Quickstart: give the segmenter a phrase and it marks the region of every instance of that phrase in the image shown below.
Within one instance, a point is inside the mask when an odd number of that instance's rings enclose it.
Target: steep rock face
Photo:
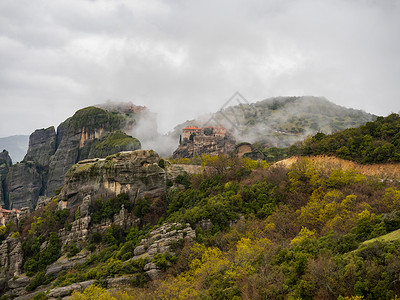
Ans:
[[[146,258],[149,262],[145,265],[144,269],[151,279],[154,280],[158,279],[162,273],[161,268],[156,265],[153,261],[154,256],[159,253],[164,254],[168,253],[175,256],[174,244],[177,244],[181,242],[191,242],[196,237],[196,233],[191,227],[189,223],[183,225],[179,223],[166,223],[149,233],[147,238],[141,240],[140,245],[135,248],[133,260],[136,260],[140,258]]]
[[[89,107],[77,111],[74,116],[68,119],[59,126],[57,130],[57,149],[49,165],[49,173],[45,193],[47,195],[53,195],[55,190],[63,185],[64,175],[72,165],[81,160],[88,158],[93,141],[100,138],[105,134],[120,128],[122,121],[119,115],[115,115],[96,107]]]
[[[86,195],[88,196],[84,197],[80,206],[80,217],[71,224],[71,230],[67,231],[65,227],[61,229],[58,234],[62,242],[62,246],[72,243],[78,243],[86,240],[88,233],[91,217],[89,212],[89,208],[91,201],[91,195]]]
[[[160,159],[159,155],[155,152],[151,150],[138,150],[132,151],[124,152],[111,156],[106,159],[97,159],[82,161],[72,167],[66,175],[64,187],[60,195],[59,200],[68,208],[80,203],[85,196],[90,195],[95,199],[100,198],[107,199],[122,193],[127,193],[132,201],[136,201],[136,199],[146,197],[150,200],[161,199],[165,198],[166,188],[166,175],[164,169],[158,166]]]
[[[0,153],[0,176],[1,174],[4,178],[6,176],[10,168],[12,164],[11,156],[10,158],[8,151],[4,150]]]
[[[41,176],[37,171],[34,165],[30,163],[20,163],[12,166],[8,174],[6,179],[6,183],[7,191],[9,195],[9,207],[19,209],[25,207],[34,208],[38,199],[42,185],[42,180]]]
[[[46,129],[39,129],[30,135],[29,140],[29,144],[28,151],[23,161],[33,161],[39,166],[47,168],[49,166],[51,157],[56,151],[56,134],[55,129],[53,126]]]
[[[9,238],[5,240],[0,244],[0,277],[3,278],[21,275],[22,268],[23,258],[22,246],[20,240],[17,238]]]
[[[223,153],[227,154],[233,151],[235,147],[235,140],[230,136],[223,137],[205,136],[195,136],[192,141],[187,141],[182,144],[174,151],[173,156],[175,158],[192,158],[197,155],[201,155],[205,154],[212,155],[217,155]]]
[[[6,181],[7,192],[9,195],[9,207],[19,209],[25,206],[31,209],[35,207],[39,196],[42,191],[43,183],[46,179],[47,171],[51,158],[55,151],[56,143],[56,135],[54,127],[48,127],[50,128],[37,130],[29,137],[29,148],[23,162],[16,165],[12,166]]]
[[[111,112],[95,107],[88,107],[78,111],[58,127],[56,135],[54,127],[36,130],[30,137],[28,151],[21,165],[15,168],[14,173],[7,181],[7,185],[0,185],[0,205],[10,207],[5,195],[13,195],[13,203],[25,204],[31,208],[35,207],[39,195],[52,196],[58,188],[62,187],[65,174],[73,164],[90,157],[104,157],[122,151],[140,149],[141,145],[139,141],[119,130],[126,127],[131,128],[135,122],[134,114]],[[2,155],[5,162],[4,166],[3,183],[12,160],[6,158],[6,154],[0,154],[0,175],[1,177],[3,164],[1,162]],[[20,170],[26,170],[25,174]]]
[[[9,155],[8,151],[4,150],[0,153],[0,206],[4,207],[7,203],[6,202],[5,192],[3,187],[5,184],[5,180],[11,166],[12,165],[12,161]]]

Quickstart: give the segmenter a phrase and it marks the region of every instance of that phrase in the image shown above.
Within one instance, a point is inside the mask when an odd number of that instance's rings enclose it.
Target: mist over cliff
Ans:
[[[294,143],[302,140],[308,136],[320,132],[328,134],[351,127],[359,126],[376,119],[376,116],[365,112],[361,110],[350,109],[335,104],[322,97],[303,96],[301,97],[275,97],[252,103],[243,102],[236,105],[228,106],[214,113],[201,116],[197,118],[178,125],[170,135],[179,138],[180,131],[186,126],[194,126],[221,125],[228,129],[238,142],[260,143],[266,147],[288,147]]]

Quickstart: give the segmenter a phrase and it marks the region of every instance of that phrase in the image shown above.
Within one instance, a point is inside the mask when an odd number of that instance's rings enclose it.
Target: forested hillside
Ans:
[[[287,148],[263,148],[258,144],[253,145],[255,155],[262,153],[262,157],[268,161],[275,161],[287,158],[296,155],[325,155],[334,156],[364,164],[371,164],[393,162],[400,162],[400,116],[397,114],[392,114],[386,117],[378,117],[376,121],[368,122],[364,125],[356,128],[350,128],[333,133],[329,135],[321,132],[316,133],[313,137],[310,136],[303,141]]]
[[[7,233],[17,229],[25,240],[24,244],[25,270],[35,278],[29,288],[33,290],[38,286],[52,282],[48,288],[64,286],[94,278],[98,287],[74,293],[74,299],[86,299],[87,295],[95,293],[118,299],[243,299],[339,299],[356,295],[363,299],[391,299],[400,294],[400,242],[397,235],[386,240],[365,242],[375,238],[400,229],[400,187],[397,181],[383,181],[376,177],[369,177],[352,170],[345,170],[304,159],[287,168],[280,166],[270,166],[248,159],[221,157],[203,157],[201,164],[207,168],[205,174],[176,177],[175,181],[169,183],[167,211],[157,224],[189,224],[196,229],[196,238],[191,241],[184,239],[173,242],[174,255],[164,254],[153,257],[153,264],[164,271],[162,276],[150,282],[143,270],[146,260],[131,260],[133,249],[139,245],[141,239],[153,229],[147,225],[136,224],[127,230],[113,224],[103,236],[91,235],[87,243],[71,246],[61,252],[56,237],[49,232],[64,222],[68,223],[73,212],[61,211],[52,215],[51,206],[19,228],[7,228]],[[56,260],[64,252],[72,257],[88,251],[93,253],[85,262],[61,273],[55,281],[42,271],[47,263]],[[107,291],[107,279],[125,274],[137,274],[133,283]],[[115,199],[91,208],[92,212],[107,219],[107,211],[117,212],[121,203]],[[52,246],[48,262],[35,259],[35,247],[47,239]],[[139,208],[129,207],[137,216],[145,217],[147,213],[146,206],[143,202]],[[127,200],[121,196],[120,201]]]
[[[376,121],[368,123],[360,127],[347,129],[330,135],[326,135],[322,133],[318,133],[310,139],[306,140],[301,148],[302,155],[321,155],[319,154],[335,155],[342,158],[356,161],[362,163],[371,163],[394,162],[400,161],[400,116],[397,114],[392,114],[386,117],[378,117]]]

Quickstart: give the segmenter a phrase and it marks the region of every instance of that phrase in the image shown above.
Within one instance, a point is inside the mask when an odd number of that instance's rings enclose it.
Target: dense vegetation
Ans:
[[[395,162],[400,161],[400,116],[397,114],[392,114],[386,117],[378,117],[374,122],[368,122],[364,125],[357,128],[350,128],[331,134],[326,134],[322,132],[318,132],[314,136],[306,138],[303,142],[295,144],[287,148],[275,148],[277,147],[264,148],[259,144],[256,143],[252,145],[253,153],[249,153],[247,156],[255,158],[256,157],[264,159],[269,162],[277,161],[283,159],[296,155],[331,155],[364,164]]]
[[[197,238],[193,244],[178,245],[177,257],[155,257],[154,261],[166,270],[164,279],[146,283],[148,279],[143,269],[146,260],[132,261],[133,251],[142,237],[151,229],[148,225],[143,227],[133,226],[127,230],[115,225],[110,226],[104,234],[92,232],[86,245],[71,246],[64,250],[72,256],[79,251],[91,251],[92,255],[87,261],[71,270],[62,272],[53,285],[62,286],[81,281],[95,279],[99,287],[93,287],[82,293],[74,292],[74,299],[85,299],[92,293],[103,295],[109,299],[220,299],[341,299],[355,295],[362,299],[393,299],[400,294],[400,241],[396,238],[377,240],[376,238],[400,229],[400,188],[397,182],[387,182],[350,171],[315,164],[306,158],[288,169],[268,166],[249,160],[221,156],[202,158],[203,167],[210,167],[201,175],[180,177],[168,192],[168,211],[159,223],[178,221],[187,222],[196,228]],[[48,241],[45,253],[50,263],[60,256],[59,243],[52,232],[63,223],[68,224],[70,218],[77,218],[80,212],[60,211],[56,215],[47,213],[45,208],[40,221],[37,216],[30,224],[28,232],[20,231],[24,237],[25,270],[35,276],[33,281],[37,286],[55,279],[44,277],[42,260],[36,256],[38,248],[44,240]],[[123,274],[137,274],[137,278],[128,294],[122,292],[111,294],[105,290],[105,278]],[[122,195],[111,201],[96,202],[92,212],[94,219],[104,219],[118,211],[118,207],[128,199]],[[173,267],[167,269],[168,261],[174,263]]]
[[[354,171],[349,171],[317,165],[306,159],[287,169],[279,167],[260,169],[238,175],[247,166],[235,163],[221,156],[217,162],[228,167],[217,173],[192,177],[190,187],[184,190],[171,190],[169,194],[169,210],[163,221],[186,221],[197,227],[197,239],[189,250],[182,250],[181,255],[185,258],[178,260],[174,268],[167,269],[166,279],[149,283],[146,288],[135,288],[128,293],[118,292],[110,293],[100,288],[91,288],[83,293],[74,293],[74,299],[83,299],[93,292],[115,299],[329,299],[341,299],[356,296],[360,299],[393,299],[400,294],[400,241],[396,238],[379,240],[375,238],[400,229],[400,190],[397,183],[382,182],[377,178],[369,178]],[[200,220],[211,220],[211,227],[202,228]]]
[[[342,158],[356,161],[362,163],[378,163],[400,161],[400,116],[397,114],[392,114],[386,117],[378,117],[376,121],[367,123],[367,124],[358,128],[353,128],[344,130],[331,135],[327,135],[320,133],[305,141],[301,148],[302,155],[318,155],[322,154],[335,155]]]
[[[87,107],[77,111],[73,116],[61,124],[70,129],[75,130],[79,128],[85,128],[89,131],[99,128],[99,124],[103,125],[110,131],[121,128],[121,123],[125,120],[121,114],[114,114],[100,108],[95,107],[91,106],[92,107]]]

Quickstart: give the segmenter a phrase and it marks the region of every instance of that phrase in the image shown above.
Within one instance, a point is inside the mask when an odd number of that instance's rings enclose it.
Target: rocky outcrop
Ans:
[[[29,138],[29,148],[23,162],[13,170],[13,174],[7,181],[7,187],[0,186],[0,205],[11,208],[11,200],[9,205],[4,195],[13,194],[14,207],[18,208],[22,205],[28,205],[31,209],[35,207],[39,195],[54,196],[56,190],[62,187],[64,180],[64,176],[71,166],[79,161],[92,157],[98,157],[102,158],[121,151],[140,149],[141,145],[138,140],[119,130],[127,127],[132,128],[135,120],[131,114],[111,112],[95,107],[88,107],[78,111],[70,118],[59,125],[56,132],[54,127],[36,130]],[[11,165],[11,159],[7,158],[8,154],[5,150],[5,154],[0,153],[0,178],[4,181]],[[2,158],[8,163],[2,164]]]
[[[0,244],[0,277],[3,278],[17,276],[21,274],[23,258],[22,247],[21,243],[19,238],[8,238]]]
[[[168,223],[152,231],[147,238],[143,239],[140,243],[141,244],[134,249],[134,256],[132,259],[136,260],[140,258],[145,258],[149,262],[145,265],[144,270],[149,275],[150,279],[154,280],[159,279],[162,273],[161,268],[152,260],[156,254],[164,254],[168,253],[175,256],[177,245],[192,241],[196,236],[195,232],[188,223],[184,225],[177,223],[168,224]]]
[[[0,153],[0,206],[4,207],[5,205],[6,207],[6,196],[5,191],[3,187],[5,184],[5,180],[10,168],[12,164],[12,161],[9,155],[8,151],[4,150]]]
[[[166,178],[165,171],[158,164],[161,159],[157,153],[151,150],[138,150],[134,151],[122,152],[104,159],[95,159],[82,161],[72,167],[66,175],[64,186],[58,200],[63,202],[67,208],[81,203],[85,196],[90,195],[95,199],[100,198],[105,199],[114,197],[121,193],[127,193],[133,202],[140,198],[146,198],[150,201],[158,199],[164,199],[166,191]]]
[[[41,209],[47,205],[51,200],[51,198],[49,197],[41,196],[40,195],[36,205],[35,210],[37,210]]]
[[[91,219],[89,212],[89,206],[91,202],[91,197],[92,196],[88,195],[83,198],[82,202],[79,208],[80,214],[79,218],[73,222],[70,231],[63,227],[59,232],[59,236],[62,242],[62,246],[72,243],[76,244],[77,243],[86,241],[87,236]]]
[[[53,126],[46,129],[39,129],[32,133],[29,138],[29,144],[28,151],[23,161],[33,161],[39,166],[43,168],[47,168],[49,166],[52,155],[56,152],[56,134],[55,129]]]
[[[47,295],[48,298],[53,299],[64,297],[68,297],[70,295],[75,291],[82,291],[91,285],[95,284],[95,280],[90,280],[82,282],[76,283],[68,286],[55,288],[50,290]],[[132,285],[132,282],[136,279],[136,275],[129,275],[115,278],[107,278],[106,283],[107,281],[107,288],[112,289],[124,288]]]
[[[231,153],[235,147],[235,140],[229,135],[223,137],[217,136],[194,136],[192,140],[188,140],[183,143],[175,150],[173,154],[173,158],[192,158],[198,155],[200,156],[204,154],[212,155],[227,154]]]
[[[43,184],[46,179],[47,171],[51,158],[55,151],[56,136],[54,127],[36,130],[30,137],[28,151],[23,162],[17,164],[12,166],[8,174],[6,181],[6,187],[9,198],[9,208],[15,208],[19,209],[23,207],[35,208],[37,202],[40,194],[43,192]]]
[[[19,238],[13,238],[9,237],[0,244],[0,294],[12,289],[14,294],[18,293],[25,288],[25,287],[29,282],[29,278],[25,276],[20,276],[22,272],[23,260],[23,255],[21,242]]]
[[[0,175],[4,177],[6,176],[12,164],[12,161],[10,156],[9,155],[8,151],[4,150],[1,152],[0,153]]]
[[[85,262],[87,258],[87,254],[85,255],[77,256],[73,258],[69,258],[60,259],[54,263],[46,267],[46,276],[52,276],[56,277],[61,271],[63,271],[71,269],[77,264],[79,264]]]
[[[69,286],[63,287],[55,288],[49,291],[47,295],[47,297],[52,299],[64,297],[69,296],[74,291],[82,291],[89,286],[94,284],[95,280],[91,280],[87,281],[73,284]]]
[[[41,176],[37,171],[34,164],[27,162],[23,162],[12,166],[7,176],[6,180],[6,184],[7,190],[9,197],[9,205],[10,209],[15,208],[19,209],[25,207],[34,208],[38,199],[40,192],[42,188],[42,180]]]
[[[121,120],[116,116],[102,109],[94,107],[89,107],[78,111],[70,118],[57,127],[57,149],[49,165],[49,172],[45,195],[53,195],[55,190],[63,185],[64,175],[72,165],[80,160],[88,158],[91,146],[94,140],[100,138],[106,133],[111,132],[119,128]]]

